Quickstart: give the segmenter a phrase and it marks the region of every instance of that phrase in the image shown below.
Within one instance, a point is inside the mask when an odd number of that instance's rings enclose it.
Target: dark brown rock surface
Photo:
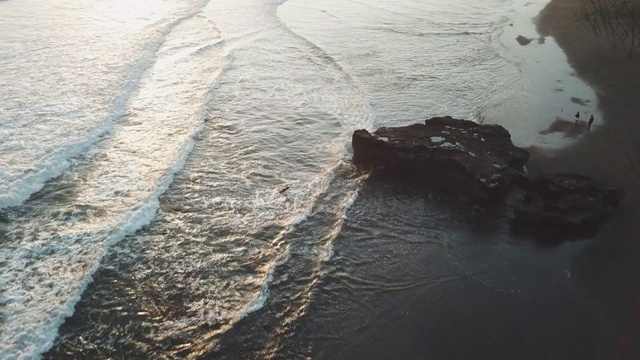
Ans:
[[[408,176],[419,179],[429,185],[435,185],[476,199],[490,199],[506,192],[514,180],[525,178],[524,166],[529,156],[527,151],[513,145],[508,131],[499,125],[481,125],[471,121],[455,119],[448,117],[436,117],[425,121],[425,124],[417,124],[401,127],[380,128],[373,133],[363,130],[354,131],[352,144],[354,152],[353,160],[356,165],[372,168],[381,172]]]
[[[624,194],[621,190],[600,184],[585,176],[574,174],[555,174],[535,177],[521,184],[525,192],[522,203],[516,205],[514,211],[516,219],[534,224],[562,226],[590,226],[595,225],[607,217],[614,207],[618,206]]]

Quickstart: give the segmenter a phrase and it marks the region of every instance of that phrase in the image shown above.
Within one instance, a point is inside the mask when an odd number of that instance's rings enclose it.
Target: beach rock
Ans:
[[[436,186],[478,199],[494,199],[506,192],[514,180],[526,178],[524,167],[529,157],[528,152],[513,145],[508,131],[499,125],[481,125],[471,121],[455,119],[448,117],[437,117],[426,120],[424,124],[417,124],[400,127],[383,127],[370,134],[367,130],[358,130],[354,132],[352,141],[353,151],[353,161],[356,165],[372,169],[376,172],[409,177],[430,186]]]
[[[624,194],[622,190],[600,184],[589,178],[578,174],[555,174],[551,175],[533,177],[519,185],[525,192],[522,202],[515,206],[514,211],[517,220],[538,225],[564,226],[575,227],[592,226],[599,223],[608,216],[612,209],[620,204]]]

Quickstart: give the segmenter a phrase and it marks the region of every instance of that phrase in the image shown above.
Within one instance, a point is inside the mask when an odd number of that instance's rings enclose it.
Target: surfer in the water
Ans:
[[[587,131],[591,131],[590,130],[594,121],[594,117],[595,116],[591,115],[588,121]]]
[[[574,119],[575,123],[577,124],[579,120],[580,116],[579,110],[578,112],[576,112]]]

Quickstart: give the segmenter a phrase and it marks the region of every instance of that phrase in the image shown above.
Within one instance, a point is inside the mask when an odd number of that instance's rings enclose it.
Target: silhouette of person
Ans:
[[[588,124],[587,131],[591,131],[590,130],[594,121],[594,117],[595,116],[591,115],[588,121]]]
[[[574,119],[575,123],[577,124],[579,120],[580,116],[579,110],[578,112],[576,112]]]

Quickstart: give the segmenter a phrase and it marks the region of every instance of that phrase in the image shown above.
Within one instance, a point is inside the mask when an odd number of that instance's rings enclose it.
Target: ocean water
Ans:
[[[0,359],[69,358],[349,358],[350,344],[359,343],[383,324],[397,324],[417,294],[430,294],[435,309],[458,314],[458,308],[445,306],[453,296],[510,296],[513,310],[536,299],[548,305],[546,294],[570,288],[570,260],[584,245],[571,243],[548,253],[510,235],[507,228],[474,207],[370,182],[350,165],[350,136],[355,129],[408,124],[433,116],[448,115],[507,126],[518,145],[553,148],[576,139],[552,138],[542,131],[555,121],[568,100],[554,105],[555,113],[534,111],[537,99],[554,97],[555,81],[541,82],[511,33],[514,22],[536,37],[530,18],[546,4],[504,0],[313,1],[225,0],[56,1],[12,0],[0,2],[0,323]],[[553,80],[566,82],[581,99],[596,99],[590,89],[573,76],[557,48]],[[571,316],[561,327],[578,326]],[[585,111],[597,112],[594,100]]]

